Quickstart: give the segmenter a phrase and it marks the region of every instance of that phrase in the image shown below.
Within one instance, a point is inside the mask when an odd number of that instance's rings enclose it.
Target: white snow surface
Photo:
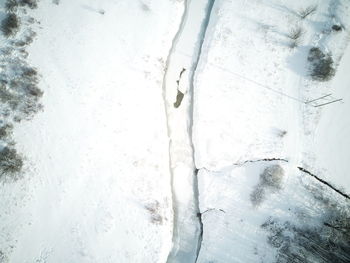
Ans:
[[[13,183],[1,185],[0,247],[9,262],[165,262],[171,246],[173,213],[170,186],[168,140],[162,88],[165,61],[182,14],[182,5],[180,1],[165,1],[61,0],[57,6],[50,1],[40,1],[38,9],[30,12],[40,23],[37,38],[29,50],[29,60],[42,74],[41,88],[45,93],[43,100],[44,110],[29,122],[23,122],[16,126],[15,135],[18,150],[26,156],[27,164],[23,178]]]
[[[350,1],[290,1],[284,0],[262,1],[219,1],[215,3],[201,58],[195,78],[194,99],[194,121],[193,132],[196,166],[199,170],[199,200],[204,228],[203,242],[198,262],[275,262],[278,251],[268,244],[268,233],[260,226],[271,217],[294,224],[319,224],[323,211],[310,194],[318,186],[323,193],[345,202],[343,197],[310,176],[297,170],[298,165],[305,168],[344,192],[348,192],[350,185],[347,173],[348,167],[349,146],[347,137],[349,126],[347,115],[349,111],[348,91],[350,80],[348,70],[350,61],[349,50]],[[266,167],[277,162],[267,162],[260,159],[284,158],[287,162],[280,162],[285,171],[282,188],[267,195],[259,207],[252,204],[251,196],[259,183],[259,176]],[[318,47],[332,54],[337,74],[330,80],[325,82],[311,80],[307,63],[307,54],[311,47]],[[296,47],[290,48],[291,40],[288,36],[293,28],[302,28],[302,36]],[[297,15],[298,11],[315,4],[318,10],[303,20]],[[322,96],[332,92],[332,97],[309,104],[304,103]],[[340,98],[344,101],[319,107],[314,106]],[[330,30],[333,24],[342,25],[342,31],[337,32]]]
[[[270,1],[239,1],[216,1],[195,80],[194,99],[194,125],[193,129],[196,167],[214,170],[251,160],[270,158],[284,158],[297,165],[308,167],[316,173],[326,169],[331,175],[321,174],[341,188],[349,188],[348,181],[344,181],[345,176],[347,152],[339,150],[347,148],[346,128],[348,124],[344,115],[347,109],[346,88],[349,84],[349,77],[345,72],[348,62],[348,55],[344,54],[349,42],[350,11],[349,1],[286,1],[282,0]],[[313,81],[308,75],[307,52],[313,46],[322,48],[333,55],[336,72],[335,78],[325,82]],[[318,101],[319,104],[342,98],[344,103],[339,102],[332,105],[316,108],[317,103],[305,104],[304,102],[320,97],[331,92],[333,97]],[[302,28],[302,35],[297,47],[290,48],[291,39],[287,37],[293,28]],[[303,20],[295,13],[313,4],[317,5],[317,11]],[[332,158],[332,164],[322,165],[330,151],[338,151]],[[331,31],[332,24],[339,24],[343,26],[343,30],[339,32]],[[343,124],[335,125],[336,118],[342,119]],[[331,118],[333,122],[333,128],[327,128]],[[335,166],[342,166],[334,173]],[[317,158],[317,164],[318,168],[313,167]],[[341,131],[344,135],[338,136]]]
[[[349,136],[350,132],[350,123],[348,120],[348,115],[350,111],[350,79],[349,75],[350,61],[350,47],[349,45],[338,67],[338,72],[333,80],[330,88],[332,92],[336,93],[338,97],[342,98],[344,103],[330,105],[323,111],[318,124],[312,137],[312,145],[309,152],[313,153],[313,161],[311,161],[309,165],[313,167],[317,167],[317,171],[327,180],[331,180],[333,184],[341,189],[348,194],[350,193],[350,177],[348,174],[348,164],[349,158],[350,140]]]
[[[350,21],[350,2],[346,0],[215,0],[199,63],[195,73],[193,105],[188,95],[190,84],[190,70],[186,71],[178,87],[185,95],[181,108],[171,108],[177,93],[176,81],[182,68],[190,69],[193,65],[193,56],[199,46],[190,35],[197,31],[206,0],[193,0],[193,4],[200,7],[192,21],[192,30],[185,31],[175,50],[168,77],[164,78],[166,60],[184,10],[184,0],[98,0],[61,0],[58,5],[42,0],[38,9],[30,12],[41,23],[35,30],[39,34],[29,51],[29,62],[38,68],[42,76],[41,87],[44,91],[44,110],[29,122],[23,122],[16,126],[15,137],[18,150],[27,157],[24,177],[15,182],[2,184],[0,194],[0,250],[9,262],[166,262],[170,251],[174,252],[173,262],[194,257],[193,243],[189,252],[182,249],[198,235],[193,192],[193,171],[198,167],[199,207],[203,224],[203,241],[197,262],[274,262],[278,252],[266,242],[269,234],[260,226],[271,218],[298,225],[319,224],[325,208],[312,196],[319,190],[328,197],[343,203],[343,197],[296,168],[300,165],[349,195],[350,189],[347,163],[350,146],[348,135],[350,127],[347,115],[349,111]],[[336,74],[331,80],[324,82],[314,81],[308,76],[307,55],[312,46],[332,53]],[[279,164],[285,171],[280,188],[266,192],[260,204],[254,206],[252,194],[260,183],[260,175],[270,164]],[[291,48],[290,31],[300,27],[303,33],[296,47]],[[305,19],[298,17],[298,11],[317,4],[317,10]],[[177,228],[173,226],[174,211],[181,211]],[[313,103],[304,103],[330,93],[330,98]],[[319,107],[313,106],[342,98],[341,102]],[[340,32],[330,30],[333,24],[342,25]],[[177,243],[172,244],[173,234],[178,236]],[[260,161],[275,158],[285,161]],[[164,82],[170,88],[164,91]]]

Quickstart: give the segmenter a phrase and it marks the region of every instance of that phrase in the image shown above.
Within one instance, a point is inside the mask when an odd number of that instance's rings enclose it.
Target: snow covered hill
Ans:
[[[350,180],[347,174],[350,144],[349,98],[350,78],[350,0],[342,0],[40,0],[1,0],[0,113],[0,263],[47,262],[141,263],[320,262],[349,262]]]

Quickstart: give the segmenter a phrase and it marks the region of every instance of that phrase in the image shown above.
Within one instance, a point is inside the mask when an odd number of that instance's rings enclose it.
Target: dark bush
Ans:
[[[12,12],[16,11],[16,10],[18,6],[18,2],[15,0],[7,0],[5,4],[5,9],[8,11]]]
[[[337,31],[341,31],[342,29],[342,27],[338,25],[333,25],[332,28],[332,30]]]
[[[7,138],[12,133],[13,125],[9,124],[6,124],[0,127],[0,139],[3,140]]]
[[[18,32],[20,24],[20,21],[16,14],[12,13],[10,13],[5,17],[1,23],[1,30],[6,37],[9,37],[14,35]]]
[[[26,67],[22,68],[22,77],[25,78],[32,78],[37,79],[37,76],[38,74],[36,69],[31,67]]]
[[[15,96],[14,95],[6,86],[7,85],[1,84],[0,87],[0,101],[3,103],[7,103],[7,102],[12,100]]]
[[[5,147],[0,153],[0,174],[1,176],[8,175],[12,175],[17,173],[20,172],[23,166],[23,162],[22,158],[17,152],[14,148]]]
[[[296,262],[305,263],[346,263],[350,262],[350,205],[347,199],[342,199],[330,189],[325,188],[317,183],[310,183],[310,181],[303,185],[307,191],[303,193],[304,197],[309,194],[312,194],[300,203],[293,209],[288,208],[288,213],[294,211],[296,218],[291,214],[287,217],[275,215],[264,222],[261,226],[267,233],[267,241],[270,246],[276,249],[277,254],[275,263],[284,263]],[[295,195],[300,195],[300,192],[296,192]],[[290,205],[294,202],[291,200]]]
[[[32,9],[38,8],[37,7],[37,0],[19,0],[19,4],[22,6],[26,6]]]
[[[22,40],[14,42],[14,45],[18,47],[22,47],[26,46],[26,42]]]
[[[5,4],[5,8],[8,12],[12,12],[16,11],[19,6],[24,7],[26,6],[32,9],[38,8],[37,7],[37,0],[7,0]]]
[[[333,67],[333,63],[334,63],[331,55],[329,54],[325,54],[321,49],[317,47],[314,47],[309,50],[308,58],[307,58],[310,63],[310,76],[315,80],[322,81],[326,81],[330,79],[334,76],[335,72],[335,70]]]
[[[347,227],[349,233],[349,223],[336,226],[326,223],[326,225],[304,226],[295,225],[289,222],[282,223],[277,220],[276,221],[271,218],[261,225],[263,229],[267,230],[269,234],[267,238],[268,244],[278,250],[276,262],[281,263],[297,262],[310,263],[325,263],[332,262],[343,263],[350,262],[350,237],[345,235],[338,228],[343,227]],[[348,222],[349,218],[342,220]]]

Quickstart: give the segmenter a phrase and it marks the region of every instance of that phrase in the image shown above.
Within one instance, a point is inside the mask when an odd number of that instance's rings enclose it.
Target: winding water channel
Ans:
[[[170,163],[170,168],[172,179],[172,189],[174,216],[173,243],[172,249],[168,257],[167,263],[188,262],[196,262],[200,251],[202,241],[203,229],[199,207],[198,196],[198,188],[194,155],[194,149],[192,141],[193,103],[194,80],[197,67],[201,55],[202,47],[215,0],[188,0],[184,2],[184,13],[178,31],[173,40],[172,46],[168,56],[163,85],[163,93],[165,104],[167,117],[168,133],[170,141],[169,149]]]

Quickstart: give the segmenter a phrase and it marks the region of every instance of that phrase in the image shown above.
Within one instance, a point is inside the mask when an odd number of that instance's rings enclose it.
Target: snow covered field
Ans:
[[[165,262],[171,247],[172,231],[172,204],[170,186],[167,131],[162,94],[162,82],[166,57],[182,14],[182,4],[176,1],[82,1],[62,1],[57,5],[47,1],[40,1],[38,9],[29,12],[41,23],[35,29],[39,35],[30,48],[29,62],[38,68],[42,76],[41,87],[44,92],[43,103],[45,108],[31,122],[23,122],[16,126],[15,135],[18,150],[26,155],[27,161],[22,180],[1,186],[1,223],[0,245],[1,251],[9,262]]]
[[[348,1],[216,1],[208,30],[212,33],[206,38],[196,77],[194,93],[194,142],[196,166],[199,170],[199,201],[203,224],[203,243],[198,262],[332,262],[348,262],[349,255],[328,247],[324,237],[329,237],[333,225],[327,222],[337,219],[349,221],[349,200],[307,173],[296,169],[301,167],[324,180],[337,190],[343,190],[345,197],[350,186],[347,175],[348,145],[347,132],[348,128],[347,114],[348,110],[347,91],[350,81],[349,75],[345,73],[349,62],[348,47],[350,22]],[[311,80],[308,53],[313,46],[332,53],[336,75],[329,81]],[[272,168],[279,164],[284,171],[276,185],[274,175],[264,176],[266,167]],[[313,5],[318,6],[310,15],[302,20],[300,12]],[[343,101],[319,107],[314,107],[338,99]],[[304,103],[329,94],[333,95],[311,103]],[[342,30],[334,31],[332,25],[342,25]],[[294,35],[299,29],[300,33],[295,43]],[[340,241],[335,247],[345,248]],[[337,241],[342,240],[349,241],[348,237],[342,237]]]
[[[23,8],[17,11],[22,20],[21,26],[36,32],[33,43],[27,47],[28,57],[23,56],[23,64],[38,69],[43,109],[30,120],[15,123],[13,139],[18,152],[24,156],[24,167],[18,180],[3,180],[0,186],[0,263],[47,262],[131,262],[223,263],[236,262],[349,262],[350,180],[347,174],[350,144],[349,100],[350,76],[350,2],[346,0],[176,0],[41,0],[35,9]],[[330,74],[323,80],[309,75],[314,71],[310,51],[313,47],[319,60],[329,62],[330,70],[323,65],[322,74]],[[0,38],[3,47],[14,44],[10,41],[18,38],[22,31],[15,36]],[[19,56],[17,51],[5,56],[4,47],[1,51],[1,63],[6,63],[10,56]],[[2,65],[0,77],[9,74],[11,67]],[[1,101],[2,122],[5,118],[6,105]]]

